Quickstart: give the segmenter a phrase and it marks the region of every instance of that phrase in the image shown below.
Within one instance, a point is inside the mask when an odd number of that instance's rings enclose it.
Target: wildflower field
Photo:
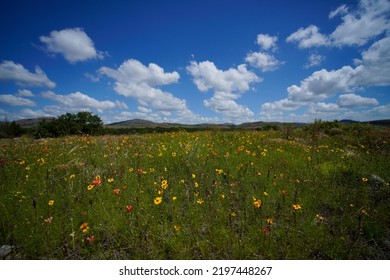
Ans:
[[[227,131],[181,132],[155,134],[112,136],[72,136],[63,138],[37,140],[26,138],[1,141],[0,149],[0,245],[10,245],[14,251],[7,257],[18,259],[390,259],[390,165],[389,130],[384,128],[361,128],[359,132],[348,130],[332,135],[320,135],[314,139],[298,129],[286,138],[283,131]]]

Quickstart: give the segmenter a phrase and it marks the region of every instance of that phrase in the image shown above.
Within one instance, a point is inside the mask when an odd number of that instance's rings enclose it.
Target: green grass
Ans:
[[[126,136],[72,137],[42,140],[20,139],[0,142],[0,245],[14,245],[16,249],[11,257],[25,259],[390,259],[390,178],[388,130],[376,130],[357,136],[352,132],[316,138],[314,143],[298,132],[288,141],[283,139],[283,132],[223,132],[215,131],[191,133],[185,132]],[[98,175],[101,183],[87,189]],[[157,197],[163,198],[160,204],[154,204]],[[261,206],[257,208],[254,202],[261,199]],[[84,233],[81,227],[85,222],[88,226]]]

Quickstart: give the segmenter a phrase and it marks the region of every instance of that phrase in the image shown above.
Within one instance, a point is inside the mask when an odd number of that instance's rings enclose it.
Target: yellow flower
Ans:
[[[30,166],[26,166],[25,169],[27,171],[31,170],[30,169]]]
[[[167,180],[163,180],[161,183],[161,187],[164,189],[166,189],[168,187],[168,183]]]
[[[363,182],[367,182],[368,180],[368,178],[363,177],[362,180]]]
[[[196,176],[195,174],[191,174],[193,175],[191,176],[193,179],[197,177]]]
[[[175,196],[171,198],[173,199],[171,200],[176,201],[177,199],[177,197]]]
[[[195,187],[199,187],[199,186],[198,182],[196,182],[194,183]]]
[[[114,179],[113,178],[109,178],[106,180],[110,183],[114,181]]]
[[[37,162],[41,165],[43,165],[45,162],[46,161],[42,158],[38,159]]]
[[[362,209],[361,212],[363,215],[368,216],[368,212],[364,209]]]
[[[262,193],[266,196],[270,195],[266,192]]]
[[[217,169],[215,170],[217,174],[222,174],[223,172],[223,170],[221,169]]]
[[[293,204],[292,206],[294,210],[300,210],[302,208],[300,204]]]
[[[205,201],[203,199],[199,198],[197,201],[198,204],[201,204]]]
[[[273,224],[273,219],[271,218],[267,218],[267,220],[266,220],[269,225]]]
[[[222,194],[220,195],[221,199],[224,199],[226,197],[224,196],[226,195]]]
[[[318,221],[324,221],[325,219],[322,215],[318,214],[317,213],[316,218]]]
[[[174,225],[174,228],[176,232],[180,231],[181,227],[176,225]]]
[[[176,157],[176,152],[172,152],[172,157]]]
[[[234,217],[238,216],[237,215],[234,211],[230,213],[230,216],[234,218]]]
[[[92,190],[94,186],[95,185],[90,184],[89,186],[88,184],[87,190]]]
[[[161,203],[162,201],[162,197],[156,197],[154,200],[154,204],[157,205]]]
[[[129,173],[130,172],[133,172],[134,169],[132,168],[128,168]]]
[[[262,203],[261,199],[258,199],[254,198],[254,200],[253,204],[256,209],[260,208],[262,204]]]
[[[49,200],[48,204],[49,206],[53,206],[54,204],[54,200]]]
[[[80,230],[84,233],[88,232],[89,228],[88,223],[84,223],[80,225]]]
[[[20,165],[24,165],[25,164],[25,160],[23,160],[19,162]]]
[[[74,175],[73,173],[72,176],[71,174],[69,178],[72,179],[76,177],[75,173]]]

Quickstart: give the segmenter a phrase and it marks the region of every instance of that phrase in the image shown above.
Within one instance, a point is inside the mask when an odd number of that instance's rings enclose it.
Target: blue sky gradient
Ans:
[[[152,0],[116,1],[33,1],[5,0],[0,3],[0,35],[2,39],[0,46],[0,117],[12,120],[45,116],[57,116],[67,112],[90,111],[100,116],[105,123],[141,118],[159,122],[208,123],[263,121],[310,122],[314,120],[352,119],[361,121],[390,118],[390,8],[390,0],[270,1],[257,0],[157,1]]]

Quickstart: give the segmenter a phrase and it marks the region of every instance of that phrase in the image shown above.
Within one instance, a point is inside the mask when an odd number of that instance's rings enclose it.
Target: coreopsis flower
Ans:
[[[156,197],[154,200],[154,204],[157,205],[161,203],[162,201],[162,197]]]

